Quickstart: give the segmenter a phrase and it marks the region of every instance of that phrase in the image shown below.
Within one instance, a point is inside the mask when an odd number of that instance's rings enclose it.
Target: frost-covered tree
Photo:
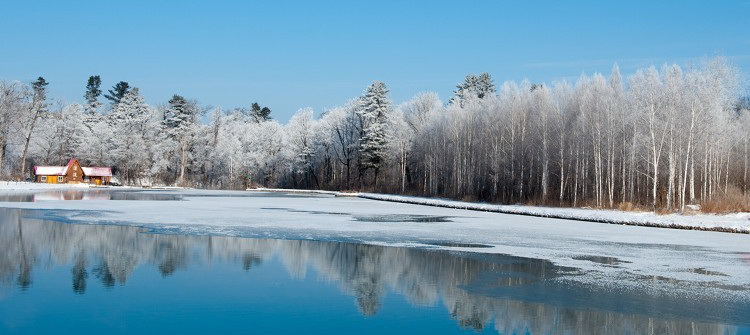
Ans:
[[[2,81],[0,84],[0,177],[9,177],[10,165],[9,155],[13,155],[13,148],[15,144],[21,143],[23,137],[18,135],[25,133],[26,125],[29,116],[26,112],[31,112],[30,107],[31,98],[33,94],[29,86],[17,81],[13,82],[8,82]]]
[[[58,139],[55,143],[59,146],[58,161],[63,161],[72,157],[77,157],[83,152],[83,148],[87,145],[86,140],[86,128],[84,124],[84,107],[79,104],[75,103],[63,107],[60,116],[60,120],[57,129]]]
[[[150,163],[149,136],[148,122],[153,111],[145,102],[138,89],[134,88],[125,94],[108,116],[108,122],[112,130],[110,155],[112,163],[116,166],[124,180],[131,183],[142,179]]]
[[[361,124],[360,151],[361,157],[360,174],[364,173],[368,170],[373,170],[374,174],[375,186],[377,186],[378,173],[383,165],[386,155],[387,137],[387,128],[388,119],[392,111],[391,103],[387,96],[388,90],[384,83],[376,81],[367,88],[364,94],[360,99],[360,104],[358,112],[361,119]]]
[[[87,115],[92,115],[96,114],[98,109],[102,104],[97,100],[102,93],[101,88],[101,79],[99,75],[94,75],[89,77],[86,87],[86,91],[84,95],[85,103],[85,111]]]
[[[483,99],[488,96],[492,95],[496,92],[494,83],[490,75],[486,72],[479,75],[468,74],[463,83],[459,84],[454,92],[454,97],[449,102],[463,105],[466,100],[475,99]]]
[[[175,149],[179,158],[179,171],[177,179],[178,184],[185,184],[185,179],[186,171],[191,158],[191,154],[190,150],[196,129],[195,127],[199,112],[200,112],[196,102],[188,101],[183,97],[175,94],[169,101],[169,105],[164,111],[163,126],[168,139],[175,142],[177,147]]]
[[[315,156],[314,145],[314,132],[316,127],[316,123],[313,119],[313,110],[310,108],[303,108],[298,111],[290,120],[285,130],[290,148],[291,167],[294,184],[298,184],[297,176],[301,176],[301,181],[306,188],[310,186],[310,179],[314,180],[316,187],[318,183],[313,170],[313,164]]]
[[[353,186],[352,170],[356,168],[355,166],[359,152],[360,130],[360,117],[357,112],[359,105],[358,100],[351,100],[343,106],[333,108],[323,113],[320,122],[320,129],[324,134],[320,134],[323,142],[330,143],[330,150],[333,161],[331,164],[332,174],[331,183],[338,187],[349,188]]]
[[[25,134],[22,157],[21,157],[20,178],[27,178],[26,172],[27,154],[28,154],[29,146],[37,121],[43,113],[47,112],[46,87],[49,83],[42,77],[38,77],[36,81],[32,83],[33,96],[27,112],[20,114],[20,121]]]

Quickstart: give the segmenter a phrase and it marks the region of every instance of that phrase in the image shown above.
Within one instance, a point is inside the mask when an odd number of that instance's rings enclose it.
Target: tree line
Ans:
[[[94,75],[88,80],[84,104],[48,105],[43,77],[30,85],[17,82],[0,82],[0,159],[5,177],[25,178],[33,164],[58,164],[75,155],[84,164],[114,165],[118,179],[127,184],[173,184],[198,187],[235,189],[253,186],[375,191],[507,203],[529,203],[568,206],[618,207],[624,204],[678,210],[732,193],[748,194],[748,147],[750,140],[750,99],[741,90],[740,73],[720,57],[686,69],[674,64],[641,69],[624,79],[616,65],[610,75],[582,75],[573,83],[564,81],[547,84],[508,81],[497,86],[488,74],[468,75],[445,103],[434,93],[421,93],[398,105],[391,102],[386,84],[374,81],[361,95],[316,117],[310,108],[302,108],[284,125],[270,118],[270,108],[257,105],[229,110],[202,107],[198,102],[176,95],[162,106],[148,106],[137,89],[122,81],[106,94],[110,106],[99,104],[101,79]]]

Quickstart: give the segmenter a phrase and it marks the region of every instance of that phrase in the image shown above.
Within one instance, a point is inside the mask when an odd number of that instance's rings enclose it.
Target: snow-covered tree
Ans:
[[[112,163],[116,166],[125,180],[129,182],[140,180],[150,164],[150,156],[148,136],[148,122],[152,112],[151,108],[146,104],[138,89],[134,88],[126,93],[108,116],[108,123],[112,130],[110,155]]]
[[[97,100],[102,93],[101,88],[101,79],[99,75],[94,75],[89,77],[86,88],[86,91],[84,95],[85,103],[85,111],[87,115],[92,116],[96,114],[98,109],[102,104]]]
[[[358,112],[362,125],[361,130],[360,147],[361,161],[360,174],[372,169],[374,172],[375,184],[377,187],[377,182],[378,174],[383,164],[386,155],[387,135],[387,128],[388,119],[392,111],[391,102],[388,98],[388,89],[384,83],[376,81],[367,88],[364,94],[360,99],[360,104]]]
[[[124,81],[119,81],[112,89],[108,90],[108,94],[105,94],[104,97],[109,100],[112,107],[114,108],[125,96],[131,89],[131,87],[128,83]]]
[[[472,99],[482,99],[492,95],[496,92],[494,83],[490,75],[486,72],[479,75],[468,74],[463,83],[459,84],[454,92],[454,96],[450,102],[463,106],[466,101]]]
[[[191,154],[190,150],[195,132],[195,127],[199,111],[197,103],[186,100],[183,96],[175,95],[169,100],[169,106],[164,110],[163,127],[168,138],[176,143],[178,147],[175,148],[179,158],[179,173],[177,179],[178,184],[184,184],[186,171],[191,158]]]
[[[314,131],[316,127],[316,123],[313,118],[314,111],[310,108],[303,108],[298,111],[290,120],[285,129],[290,149],[291,167],[295,184],[297,183],[296,175],[302,176],[302,181],[306,187],[310,186],[310,179],[314,180],[317,187],[317,180],[315,177],[313,169],[313,160],[315,155],[314,146]]]

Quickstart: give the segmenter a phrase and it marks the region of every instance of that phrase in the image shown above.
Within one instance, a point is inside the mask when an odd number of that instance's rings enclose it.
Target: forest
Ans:
[[[581,75],[575,82],[536,83],[507,81],[497,85],[487,73],[466,76],[446,102],[435,93],[423,92],[402,103],[391,102],[386,84],[375,80],[360,96],[317,114],[310,108],[302,108],[284,125],[271,117],[271,110],[256,103],[247,108],[204,107],[198,101],[177,95],[158,107],[147,104],[138,89],[122,81],[102,96],[100,76],[90,76],[81,103],[64,104],[47,99],[47,81],[41,77],[32,83],[0,80],[0,179],[25,180],[31,177],[33,165],[61,165],[76,156],[84,165],[110,165],[120,183],[130,185],[172,185],[216,189],[244,189],[248,187],[269,187],[364,191],[425,196],[500,203],[680,211],[697,204],[706,206],[719,203],[733,210],[748,210],[748,147],[750,140],[750,102],[738,70],[719,56],[688,67],[671,64],[640,69],[624,78],[616,64],[610,74]]]

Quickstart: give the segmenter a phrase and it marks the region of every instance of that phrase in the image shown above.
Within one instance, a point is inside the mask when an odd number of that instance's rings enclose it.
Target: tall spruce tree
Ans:
[[[86,92],[84,96],[86,103],[84,107],[87,115],[92,115],[96,114],[98,108],[102,104],[97,100],[102,93],[100,88],[101,84],[101,79],[99,75],[95,75],[89,77],[86,88]]]
[[[163,120],[165,128],[172,134],[179,131],[184,127],[191,124],[194,120],[196,112],[194,106],[185,98],[179,95],[175,95],[168,101],[169,107],[164,112],[164,118]]]
[[[375,184],[377,187],[377,182],[378,174],[386,156],[387,144],[387,139],[386,126],[392,110],[391,103],[387,96],[389,91],[384,83],[376,81],[366,89],[364,94],[360,99],[360,108],[358,112],[362,120],[362,135],[360,139],[361,170],[360,173],[363,173],[370,169],[374,171],[375,177]]]
[[[119,81],[112,89],[108,90],[109,94],[105,94],[104,97],[108,99],[114,108],[130,90],[131,88],[128,83],[124,81]]]
[[[190,152],[195,129],[194,128],[199,113],[197,103],[190,101],[179,95],[174,95],[169,101],[169,105],[164,112],[163,124],[167,135],[176,142],[180,160],[180,168],[177,183],[181,185],[185,184],[185,175],[190,156]]]

